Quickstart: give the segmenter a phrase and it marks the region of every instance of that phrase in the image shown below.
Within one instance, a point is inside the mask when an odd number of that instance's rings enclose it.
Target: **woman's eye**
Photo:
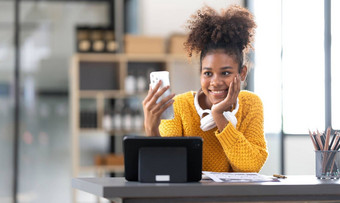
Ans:
[[[222,75],[228,75],[230,73],[228,72],[222,72]]]
[[[204,72],[204,75],[207,76],[211,76],[213,74],[210,72]]]

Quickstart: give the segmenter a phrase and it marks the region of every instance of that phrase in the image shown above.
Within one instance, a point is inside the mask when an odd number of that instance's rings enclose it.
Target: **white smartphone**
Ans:
[[[169,72],[167,71],[156,71],[150,73],[150,80],[151,88],[154,88],[161,79],[162,83],[158,90],[158,91],[164,87],[166,86],[170,86]],[[162,119],[172,119],[174,118],[174,114],[173,105],[171,105],[162,113],[161,118]],[[164,92],[162,96],[160,96],[156,103],[158,103],[165,97],[166,97],[171,94],[170,88],[165,92]]]

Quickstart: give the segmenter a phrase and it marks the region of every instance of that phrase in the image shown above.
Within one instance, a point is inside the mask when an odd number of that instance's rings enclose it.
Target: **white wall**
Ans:
[[[309,136],[287,136],[285,139],[285,154],[284,152],[285,160],[285,174],[290,175],[315,175],[315,155],[314,148],[312,144],[312,142]]]
[[[137,3],[139,3],[140,13],[139,12],[140,20],[139,18],[140,23],[139,26],[140,34],[145,35],[167,36],[174,32],[185,32],[184,26],[189,17],[193,14],[204,5],[207,5],[218,10],[218,11],[222,8],[226,8],[228,5],[233,4],[243,5],[243,1],[241,0],[176,0],[166,1],[162,0],[142,0]]]
[[[265,137],[267,142],[268,156],[267,160],[266,161],[260,172],[262,174],[272,176],[270,175],[276,174],[280,174],[281,166],[280,154],[281,150],[281,145],[280,140],[281,142],[281,136],[280,134],[270,133],[265,133]]]

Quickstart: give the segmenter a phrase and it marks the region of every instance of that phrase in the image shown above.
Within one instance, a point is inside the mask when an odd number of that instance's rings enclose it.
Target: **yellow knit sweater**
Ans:
[[[175,117],[171,120],[162,120],[159,128],[161,136],[173,137],[176,136],[198,136],[203,138],[203,171],[230,172],[259,172],[266,160],[268,155],[263,128],[263,107],[260,98],[253,93],[248,91],[241,91],[238,96],[239,100],[239,108],[236,114],[237,122],[236,128],[229,122],[222,132],[219,132],[216,127],[208,131],[202,131],[200,127],[200,118],[194,105],[194,96],[197,92],[188,92],[175,96],[174,111]]]

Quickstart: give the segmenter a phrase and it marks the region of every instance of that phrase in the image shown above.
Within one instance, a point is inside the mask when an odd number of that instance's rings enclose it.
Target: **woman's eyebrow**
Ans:
[[[230,66],[225,66],[227,67],[223,67],[219,68],[224,70],[227,69],[232,69],[232,67]],[[203,67],[203,70],[212,70],[212,68],[208,67]]]
[[[224,67],[219,68],[221,69],[232,69],[232,67],[228,66]]]

